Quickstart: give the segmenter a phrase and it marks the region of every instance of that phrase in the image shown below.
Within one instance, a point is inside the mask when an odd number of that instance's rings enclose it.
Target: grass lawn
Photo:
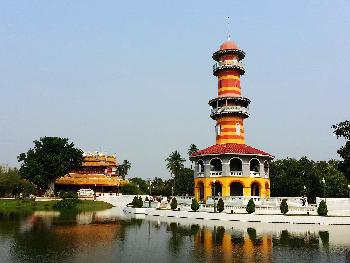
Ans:
[[[55,210],[52,206],[59,201],[40,201],[18,200],[12,200],[0,199],[0,212],[27,212],[45,210]],[[75,209],[81,211],[95,211],[107,209],[112,207],[112,205],[108,203],[101,201],[90,201],[82,200]]]

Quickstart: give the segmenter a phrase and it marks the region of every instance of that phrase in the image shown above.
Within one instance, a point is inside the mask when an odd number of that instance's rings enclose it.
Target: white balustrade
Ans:
[[[233,176],[242,176],[242,171],[230,171],[230,175]]]
[[[221,176],[222,175],[222,171],[210,171],[210,175],[213,177],[217,176]]]
[[[259,177],[260,175],[260,173],[255,171],[250,171],[250,177]]]

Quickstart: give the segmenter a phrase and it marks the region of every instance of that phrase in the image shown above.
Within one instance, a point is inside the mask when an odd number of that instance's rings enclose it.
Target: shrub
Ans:
[[[69,198],[73,198],[77,199],[78,197],[78,193],[74,191],[68,191],[61,190],[58,194],[60,198],[64,199]]]
[[[81,201],[77,199],[64,199],[60,201],[53,205],[55,206],[52,206],[56,209],[69,209],[76,208],[76,207]]]
[[[221,198],[218,200],[217,209],[219,212],[220,214],[224,209],[224,202],[222,198]]]
[[[193,198],[192,201],[191,208],[193,211],[197,211],[199,208],[199,204],[195,198]]]
[[[281,213],[285,215],[286,214],[288,213],[288,208],[287,199],[283,199],[280,205],[280,209]]]
[[[143,206],[143,202],[141,196],[137,197],[138,196],[134,196],[133,200],[131,204],[132,204],[133,208],[142,208]]]
[[[250,214],[255,212],[255,204],[252,198],[251,198],[248,203],[246,209],[246,211]]]
[[[173,198],[172,199],[170,205],[171,209],[174,210],[177,208],[177,201],[175,197]]]
[[[317,211],[318,215],[322,216],[326,216],[328,212],[327,205],[325,201],[323,199],[319,204]]]

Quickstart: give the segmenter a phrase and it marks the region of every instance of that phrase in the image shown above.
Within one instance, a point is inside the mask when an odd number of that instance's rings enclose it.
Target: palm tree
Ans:
[[[199,151],[199,150],[195,144],[191,144],[189,147],[188,151],[188,155],[190,156],[194,153],[198,151]]]
[[[127,174],[128,174],[128,170],[131,168],[131,164],[128,160],[124,160],[123,163],[118,166],[118,168],[119,176],[121,176],[124,180]]]
[[[173,152],[164,160],[167,162],[166,167],[170,172],[174,179],[173,192],[174,194],[175,188],[175,179],[176,177],[179,173],[182,168],[184,168],[184,165],[185,159],[181,157],[180,153],[177,150]]]
[[[189,147],[188,152],[188,156],[191,157],[192,155],[193,154],[198,151],[199,151],[199,150],[195,144],[191,144]],[[191,160],[191,170],[192,168],[193,160],[192,162]]]

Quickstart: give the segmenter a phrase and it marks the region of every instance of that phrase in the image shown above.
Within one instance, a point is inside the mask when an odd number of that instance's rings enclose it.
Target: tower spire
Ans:
[[[227,36],[228,40],[231,40],[230,25],[230,18],[231,17],[227,16]]]

